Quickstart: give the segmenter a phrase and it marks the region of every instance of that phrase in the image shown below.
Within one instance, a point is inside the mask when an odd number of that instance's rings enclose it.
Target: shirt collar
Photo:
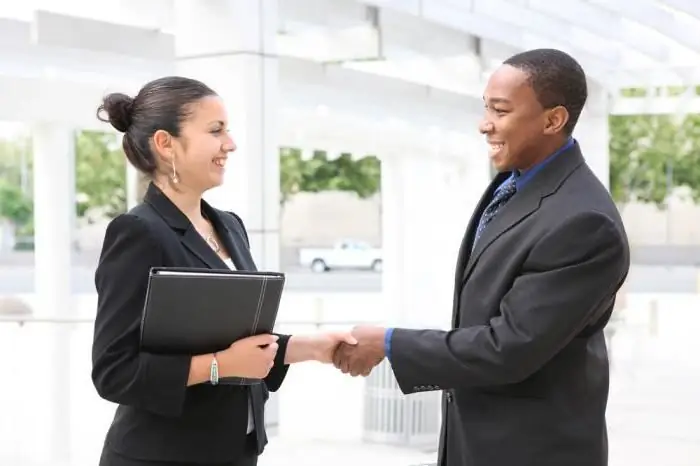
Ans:
[[[516,189],[519,191],[545,166],[562,153],[568,150],[574,145],[575,141],[571,136],[565,144],[548,157],[529,169],[524,171],[514,172],[512,176],[516,177]]]

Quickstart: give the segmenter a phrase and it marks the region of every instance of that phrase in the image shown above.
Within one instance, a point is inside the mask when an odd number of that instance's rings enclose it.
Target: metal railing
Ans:
[[[89,378],[89,346],[94,318],[82,316],[35,315],[28,313],[0,314],[0,331],[5,336],[4,345],[22,355],[39,344],[48,349],[46,365],[30,367],[16,359],[9,375],[15,380],[26,380],[28,374],[36,371],[51,389],[41,392],[41,401],[35,409],[52,411],[43,416],[41,429],[30,434],[26,422],[14,429],[6,424],[5,429],[15,441],[6,444],[5,452],[18,455],[29,449],[27,435],[37,435],[52,445],[51,451],[56,453],[57,464],[78,464],[69,451],[83,448],[75,446],[83,434],[86,412],[92,411],[96,405],[100,405],[99,423],[91,429],[99,436],[107,427],[98,425],[111,419],[110,405],[102,402],[91,388]],[[423,446],[429,442],[421,441],[419,432],[410,433],[403,426],[397,430],[396,419],[405,417],[406,404],[399,401],[403,396],[396,388],[379,396],[369,395],[377,392],[373,378],[367,378],[352,404],[358,404],[357,431],[365,432],[361,437],[368,441],[412,447]],[[350,328],[361,323],[355,320],[323,320],[309,319],[286,319],[279,322],[280,332],[294,333],[287,330],[312,332],[335,328]],[[270,436],[279,435],[282,424],[299,422],[296,416],[284,417],[282,404],[293,400],[280,400],[279,393],[272,393],[266,407],[266,426]],[[11,415],[18,403],[29,402],[33,395],[19,387],[3,400]],[[391,377],[391,369],[384,365],[374,370],[383,380]],[[376,437],[379,432],[394,433],[394,437],[388,436],[382,441]],[[3,451],[0,447],[0,463],[3,463]],[[339,383],[352,385],[349,379]],[[439,413],[433,413],[434,425]],[[418,429],[426,433],[432,429]],[[30,356],[28,360],[35,361],[36,357]],[[28,461],[20,464],[32,464]],[[98,437],[93,442],[100,442]]]

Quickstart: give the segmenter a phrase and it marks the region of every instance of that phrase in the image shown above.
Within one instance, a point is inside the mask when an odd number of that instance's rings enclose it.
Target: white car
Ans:
[[[371,270],[377,272],[382,272],[382,253],[380,249],[373,248],[367,243],[361,241],[345,240],[341,240],[332,248],[301,249],[299,253],[299,261],[302,266],[311,268],[311,270],[318,273],[336,269],[342,269]]]

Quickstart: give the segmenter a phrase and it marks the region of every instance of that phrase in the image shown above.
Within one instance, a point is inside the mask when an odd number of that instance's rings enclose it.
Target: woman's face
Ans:
[[[180,136],[174,139],[172,144],[174,165],[178,180],[178,184],[195,191],[202,192],[222,184],[224,180],[225,167],[229,153],[236,150],[236,145],[228,133],[228,121],[226,111],[222,101],[218,96],[210,96],[190,105],[188,118],[182,122]],[[166,170],[172,171],[172,167],[166,167]]]

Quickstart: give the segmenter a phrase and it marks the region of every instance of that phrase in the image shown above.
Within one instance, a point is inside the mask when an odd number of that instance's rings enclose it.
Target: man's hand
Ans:
[[[357,342],[354,346],[342,343],[337,348],[333,357],[333,364],[344,373],[350,373],[353,377],[358,375],[367,376],[385,357],[384,341],[386,329],[380,327],[366,326],[358,326],[353,329],[352,334]]]

